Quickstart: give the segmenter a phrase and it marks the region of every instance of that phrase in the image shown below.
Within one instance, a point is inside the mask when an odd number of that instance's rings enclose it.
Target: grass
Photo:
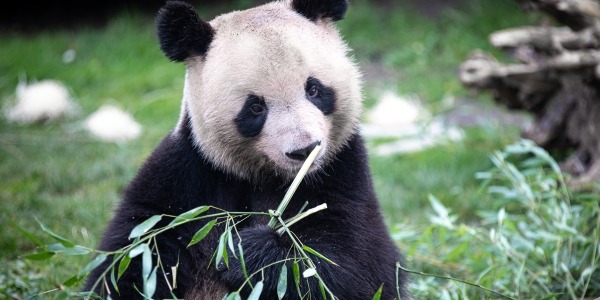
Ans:
[[[35,248],[15,227],[15,223],[42,237],[36,218],[54,231],[80,244],[94,246],[107,222],[122,190],[157,143],[174,125],[178,117],[183,81],[184,67],[180,64],[169,63],[158,50],[152,17],[124,11],[102,28],[83,27],[77,31],[51,30],[31,35],[4,33],[0,36],[0,96],[5,103],[10,101],[19,79],[25,77],[29,80],[56,79],[67,84],[80,108],[80,116],[59,123],[25,126],[8,123],[0,117],[0,247],[0,261],[10,266],[22,266],[17,257]],[[487,35],[492,31],[514,25],[531,23],[531,17],[523,14],[512,1],[471,0],[464,6],[444,11],[437,19],[427,19],[402,5],[385,9],[369,6],[366,1],[355,1],[346,19],[338,24],[360,63],[379,63],[399,75],[391,87],[402,93],[418,94],[433,112],[442,112],[441,99],[446,95],[466,95],[455,76],[458,65],[475,47],[489,50]],[[401,222],[416,224],[426,222],[427,194],[434,194],[464,219],[473,218],[483,196],[473,174],[492,166],[487,157],[490,152],[515,139],[518,134],[514,127],[491,129],[474,128],[468,131],[465,142],[435,148],[419,153],[386,157],[370,157],[376,188],[381,198],[385,216],[390,224]],[[108,144],[95,141],[82,130],[81,119],[105,103],[115,104],[130,112],[144,127],[142,138],[126,144]],[[28,291],[46,290],[75,272],[87,262],[79,256],[39,263],[26,261],[25,269],[45,277],[36,288],[34,276],[24,275],[32,284]],[[69,64],[62,63],[62,55],[68,48],[76,51],[76,60]],[[376,93],[375,85],[366,86],[367,104],[372,104]],[[201,15],[207,19],[230,8],[211,8]]]

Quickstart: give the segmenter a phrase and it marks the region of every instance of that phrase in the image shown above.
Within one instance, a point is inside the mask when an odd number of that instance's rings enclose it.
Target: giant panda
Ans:
[[[359,118],[361,111],[361,75],[334,23],[343,18],[348,6],[347,0],[286,0],[222,15],[209,22],[202,21],[192,6],[182,1],[168,1],[160,10],[156,19],[160,48],[171,61],[185,63],[186,69],[180,117],[175,127],[155,149],[128,186],[99,246],[101,250],[113,251],[131,244],[128,236],[134,227],[153,215],[175,216],[199,206],[208,205],[228,211],[265,212],[276,209],[295,175],[311,151],[319,144],[321,149],[305,180],[298,188],[284,214],[283,220],[293,216],[307,203],[309,208],[325,203],[329,207],[289,227],[299,240],[335,263],[331,264],[313,255],[319,276],[338,299],[371,299],[382,286],[381,299],[407,298],[406,275],[395,267],[401,257],[386,228],[374,190],[365,147],[359,132]],[[163,266],[158,271],[155,298],[220,299],[229,292],[238,290],[245,281],[241,263],[230,254],[229,266],[214,265],[213,255],[224,226],[218,226],[200,243],[187,247],[191,238],[207,221],[195,221],[177,227],[158,236],[155,243]],[[268,265],[253,281],[263,280],[261,299],[277,299],[277,285],[282,262],[290,253],[292,245],[288,235],[279,236],[269,225],[267,217],[249,217],[238,224],[234,244],[240,242],[243,248],[247,273],[251,274]],[[94,289],[100,296],[115,299],[138,299],[142,290],[141,259],[135,257],[122,277],[117,281],[118,291],[112,286],[108,273],[103,273],[112,261],[107,260],[90,274],[87,281],[88,290],[104,275],[106,280]],[[290,270],[285,299],[320,299],[321,292],[314,276],[302,281],[299,295]],[[244,299],[250,294],[250,289],[247,283],[240,293]]]

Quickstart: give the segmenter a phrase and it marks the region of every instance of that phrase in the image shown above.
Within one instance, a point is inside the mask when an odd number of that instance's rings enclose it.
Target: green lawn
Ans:
[[[18,257],[33,250],[36,246],[15,229],[15,223],[43,238],[36,219],[54,231],[79,243],[93,247],[109,218],[120,193],[159,140],[173,127],[178,117],[185,66],[168,62],[157,46],[152,17],[123,12],[102,28],[84,27],[78,30],[50,30],[31,35],[4,33],[0,36],[0,99],[5,103],[11,100],[20,77],[29,80],[57,79],[67,84],[80,108],[80,114],[76,117],[52,124],[23,126],[0,119],[0,259],[8,267],[4,272],[29,279],[27,272],[44,275],[42,287],[25,287],[29,292],[51,288],[81,268],[89,257],[57,258],[47,262],[26,261],[23,267]],[[398,79],[389,87],[403,93],[414,93],[420,96],[434,113],[443,110],[441,99],[447,95],[463,96],[467,94],[456,78],[457,66],[475,47],[490,50],[486,39],[490,32],[515,25],[531,23],[534,17],[524,15],[512,1],[472,0],[467,5],[444,11],[436,19],[427,19],[402,5],[384,8],[370,7],[366,1],[355,1],[346,19],[339,23],[359,62],[380,64],[398,74]],[[465,141],[412,154],[370,158],[377,188],[388,223],[421,224],[425,222],[428,195],[432,193],[466,220],[473,217],[474,211],[482,205],[483,194],[473,173],[490,168],[489,153],[518,138],[518,130],[509,126],[496,128],[473,128],[468,130]],[[125,144],[108,144],[95,141],[82,129],[81,120],[105,103],[115,104],[130,112],[144,128],[142,138]],[[76,60],[69,64],[62,63],[62,55],[68,48],[76,51]],[[374,84],[366,86],[367,104],[373,104],[375,95]],[[200,14],[206,18],[229,9],[210,8],[210,14]]]

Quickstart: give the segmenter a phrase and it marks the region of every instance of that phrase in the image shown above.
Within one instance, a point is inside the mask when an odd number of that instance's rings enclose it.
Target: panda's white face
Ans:
[[[288,2],[275,2],[247,10],[223,15],[210,22],[215,34],[206,55],[191,57],[186,60],[187,69],[184,93],[184,109],[188,110],[196,143],[209,160],[225,171],[247,179],[257,179],[273,175],[291,178],[295,175],[312,149],[320,143],[322,149],[312,167],[313,171],[323,166],[342,148],[356,129],[361,105],[360,74],[354,63],[347,55],[348,49],[330,20],[311,21],[291,9]]]

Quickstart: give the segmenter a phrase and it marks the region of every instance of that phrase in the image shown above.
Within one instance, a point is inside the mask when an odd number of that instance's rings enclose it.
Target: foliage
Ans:
[[[2,261],[1,263],[2,267],[0,270],[0,299],[11,299],[28,298],[34,296],[40,292],[41,292],[40,283],[44,275],[32,271],[26,268],[26,264],[23,260]]]
[[[486,209],[480,210],[478,221],[469,224],[457,222],[457,217],[434,197],[429,198],[434,212],[430,216],[431,225],[419,231],[403,231],[399,228],[396,237],[402,244],[413,266],[425,272],[437,273],[441,272],[453,277],[465,279],[515,299],[545,298],[580,299],[600,296],[600,197],[596,195],[572,195],[567,188],[557,163],[546,152],[529,141],[521,141],[493,154],[491,159],[495,167],[486,172],[478,173],[477,177],[483,180],[487,191],[493,200]],[[455,299],[486,298],[493,296],[483,289],[473,288],[460,282],[422,274],[415,277],[412,290],[417,298]]]

